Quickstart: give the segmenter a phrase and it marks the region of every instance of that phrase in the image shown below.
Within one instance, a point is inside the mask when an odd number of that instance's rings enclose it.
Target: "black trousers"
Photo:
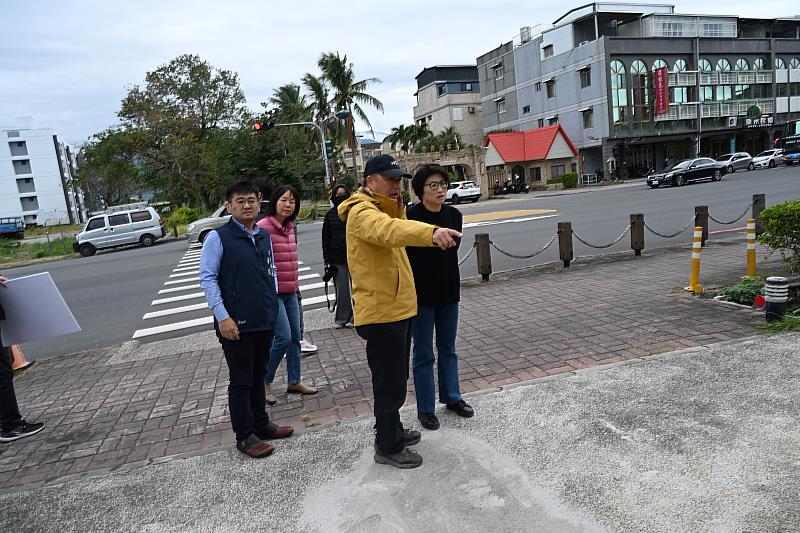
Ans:
[[[14,376],[12,365],[12,358],[11,349],[3,347],[0,340],[0,421],[2,430],[7,430],[15,428],[22,419],[20,414],[15,392],[13,380]]]
[[[273,331],[263,331],[259,332],[240,332],[240,340],[232,341],[219,337],[229,370],[230,380],[228,388],[230,419],[237,441],[243,440],[258,430],[262,431],[269,426],[269,417],[266,410],[266,398],[264,380],[268,355],[273,337]]]
[[[373,324],[356,327],[359,336],[367,341],[366,348],[368,363],[371,370],[374,400],[374,413],[376,421],[376,447],[383,453],[397,453],[404,448],[399,409],[405,404],[409,371],[409,365],[411,334],[411,319],[401,321],[383,324]]]

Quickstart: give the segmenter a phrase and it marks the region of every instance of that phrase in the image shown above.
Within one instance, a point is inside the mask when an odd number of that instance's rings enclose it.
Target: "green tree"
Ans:
[[[92,141],[83,148],[81,154],[82,163],[79,169],[77,182],[89,197],[89,203],[95,207],[111,206],[126,202],[143,190],[142,173],[136,162],[138,141],[136,133],[114,129],[108,129],[92,137]]]
[[[212,144],[218,140],[218,130],[226,128],[241,128],[247,115],[244,94],[239,85],[238,75],[231,71],[216,68],[196,55],[182,55],[146,74],[144,86],[133,85],[123,100],[118,114],[125,128],[136,133],[139,142],[138,151],[145,175],[151,188],[164,193],[176,206],[186,203],[201,203],[208,208],[212,207],[222,183],[230,180],[230,176],[220,174],[220,169],[227,166],[214,159],[214,154],[225,157]]]

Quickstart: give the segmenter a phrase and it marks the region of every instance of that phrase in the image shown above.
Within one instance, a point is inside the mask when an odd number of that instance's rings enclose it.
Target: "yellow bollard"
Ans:
[[[752,277],[756,276],[756,223],[755,219],[748,219],[747,224],[747,257],[746,276]]]
[[[700,262],[702,246],[703,227],[697,225],[694,230],[692,253],[691,272],[689,286],[684,288],[685,291],[701,293],[703,288],[699,285],[700,267]]]

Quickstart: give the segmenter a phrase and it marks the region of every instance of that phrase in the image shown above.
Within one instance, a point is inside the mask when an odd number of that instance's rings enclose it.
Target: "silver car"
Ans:
[[[737,152],[722,155],[717,158],[716,161],[724,165],[728,174],[735,172],[737,170],[743,170],[745,169],[751,171],[755,168],[752,157],[747,152]]]
[[[224,205],[216,210],[208,217],[190,223],[187,227],[187,240],[191,243],[202,243],[209,232],[227,223],[230,218],[230,215]],[[266,212],[268,201],[262,201],[259,213],[262,215]]]

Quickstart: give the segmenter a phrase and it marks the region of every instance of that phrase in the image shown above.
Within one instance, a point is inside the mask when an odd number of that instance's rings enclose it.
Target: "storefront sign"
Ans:
[[[668,76],[668,71],[666,67],[659,67],[654,72],[654,85],[656,114],[659,115],[667,114],[669,110]]]
[[[774,126],[774,115],[763,115],[758,118],[751,118],[749,117],[745,119],[745,128],[755,128],[770,127]]]

